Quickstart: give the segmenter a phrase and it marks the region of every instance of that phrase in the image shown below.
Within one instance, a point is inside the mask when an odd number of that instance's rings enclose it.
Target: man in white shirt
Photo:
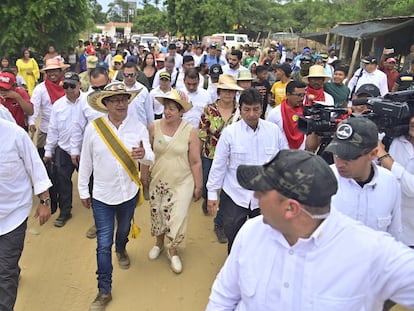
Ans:
[[[136,183],[132,181],[130,175],[103,139],[93,122],[86,127],[79,170],[78,187],[82,204],[87,208],[93,207],[93,212],[97,233],[97,269],[99,294],[91,305],[90,310],[105,310],[106,305],[112,300],[112,257],[111,252],[114,236],[115,217],[117,220],[117,229],[115,241],[115,249],[120,269],[128,269],[130,265],[130,260],[125,248],[128,240],[128,236],[139,193],[139,189]],[[133,100],[139,91],[127,91],[125,85],[121,82],[115,82],[107,85],[102,91],[97,91],[88,95],[88,103],[95,109],[106,114],[102,119],[129,152],[132,159],[144,165],[151,165],[154,161],[154,155],[150,147],[148,132],[145,126],[128,115],[128,106]],[[92,199],[89,193],[89,180],[92,173],[94,177]],[[142,179],[148,176],[141,176]]]
[[[401,193],[400,186],[396,178],[386,169],[376,165],[374,161],[377,157],[378,133],[377,126],[367,118],[360,116],[347,118],[339,124],[333,139],[325,150],[333,153],[335,164],[330,165],[338,181],[338,191],[332,198],[333,207],[352,218],[359,221],[375,230],[388,232],[398,240],[401,234]]]
[[[71,138],[74,122],[77,117],[77,113],[78,107],[82,101],[86,101],[86,95],[80,91],[81,84],[78,73],[66,72],[63,78],[63,87],[66,95],[57,100],[53,106],[49,123],[45,148],[44,162],[47,163],[54,159],[56,166],[58,201],[58,207],[60,210],[60,214],[53,224],[57,227],[63,227],[68,220],[72,218],[72,194],[73,190],[72,179],[72,175],[76,167],[73,165],[71,157]]]
[[[232,50],[229,55],[228,58],[228,64],[222,66],[223,73],[233,75],[237,80],[238,75],[241,70],[249,70],[240,64],[242,57],[242,52],[239,50]]]
[[[209,212],[212,216],[219,207],[222,213],[224,230],[228,240],[228,250],[229,254],[237,233],[248,218],[257,217],[260,213],[257,200],[253,196],[253,191],[247,191],[241,187],[236,178],[236,168],[242,164],[262,164],[271,159],[280,149],[288,149],[288,144],[284,136],[276,125],[260,118],[262,111],[261,95],[256,89],[250,88],[243,91],[240,97],[240,112],[241,120],[225,127],[218,142],[207,182],[208,198],[207,204]],[[218,203],[218,193],[220,189],[220,207]]]
[[[383,96],[388,93],[388,89],[387,78],[386,74],[377,68],[377,61],[375,57],[371,56],[365,56],[361,61],[363,65],[363,68],[359,68],[354,74],[350,81],[349,80],[348,86],[351,92],[351,97],[358,90],[361,85],[368,84],[373,84],[379,88],[381,96]]]
[[[389,298],[410,309],[414,309],[414,252],[410,249],[387,234],[373,230],[331,208],[330,202],[338,187],[336,179],[328,165],[321,157],[302,150],[282,150],[272,161],[261,166],[241,165],[237,171],[237,179],[244,189],[253,190],[259,202],[262,215],[246,223],[241,229],[237,236],[230,254],[214,282],[206,311],[229,310],[258,310],[320,311],[331,310],[339,311],[360,310],[372,311],[381,310],[383,302]]]
[[[199,86],[200,82],[199,78],[199,74],[196,69],[191,69],[186,71],[184,81],[185,88],[182,91],[188,96],[189,100],[192,104],[192,108],[187,112],[183,114],[183,119],[191,123],[194,128],[198,129],[202,113],[205,106],[210,103],[210,94],[206,90]]]
[[[153,104],[154,114],[154,118],[157,119],[161,119],[163,114],[164,109],[162,104],[155,98],[158,96],[165,96],[170,94],[172,89],[170,84],[171,78],[171,77],[170,73],[165,71],[165,72],[160,73],[159,78],[159,86],[158,86],[150,91],[150,97]]]
[[[176,68],[180,68],[182,66],[183,62],[183,56],[178,53],[177,52],[177,47],[175,43],[170,43],[168,46],[168,51],[167,56],[171,56],[174,57],[175,63]]]
[[[51,214],[48,189],[52,185],[42,162],[32,142],[26,132],[13,121],[13,123],[0,118],[0,139],[1,143],[0,152],[1,159],[0,164],[0,298],[0,310],[13,310],[16,298],[20,271],[18,263],[23,250],[28,217],[32,209],[33,201],[33,191],[40,199],[40,203],[36,205],[35,217],[39,218],[40,225],[44,224],[49,218]]]
[[[137,73],[136,64],[127,62],[123,68],[123,81],[128,91],[136,91],[140,90],[139,94],[135,97],[132,103],[128,107],[129,115],[134,116],[145,126],[147,126],[154,121],[154,114],[153,107],[150,96],[149,97],[149,92],[145,86],[137,81],[136,80],[136,75]]]
[[[179,71],[176,82],[175,87],[178,90],[184,91],[185,90],[185,86],[184,79],[187,71],[195,68],[194,58],[191,55],[187,55],[183,57],[183,63],[182,67]],[[199,83],[198,88],[203,88],[204,84],[204,77],[199,73],[198,72],[199,78]]]

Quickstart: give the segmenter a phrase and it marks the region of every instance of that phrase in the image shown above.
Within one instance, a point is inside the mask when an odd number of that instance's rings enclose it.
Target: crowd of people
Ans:
[[[155,261],[164,250],[174,273],[179,274],[184,270],[179,251],[186,236],[190,203],[202,199],[201,209],[205,216],[214,216],[212,224],[219,243],[227,243],[229,256],[213,286],[207,310],[266,310],[274,308],[286,310],[380,310],[387,298],[414,309],[414,108],[407,120],[407,132],[393,140],[390,146],[384,146],[376,124],[365,116],[370,110],[367,98],[383,96],[390,92],[414,88],[414,44],[406,67],[402,72],[396,69],[397,60],[384,52],[380,59],[367,55],[361,59],[361,65],[347,82],[348,71],[332,49],[326,52],[306,47],[297,55],[273,41],[263,51],[252,47],[227,48],[214,44],[206,47],[164,42],[160,45],[97,43],[79,40],[77,47],[62,55],[51,45],[41,69],[28,48],[23,50],[14,67],[6,57],[1,60],[0,85],[0,133],[2,137],[0,179],[0,310],[13,310],[20,272],[18,264],[23,249],[27,218],[32,208],[32,192],[40,198],[35,213],[42,225],[55,213],[54,227],[65,227],[72,218],[73,174],[78,170],[78,190],[83,207],[93,209],[93,225],[87,229],[86,236],[96,240],[98,293],[90,307],[91,311],[103,311],[112,299],[112,245],[121,269],[128,269],[131,263],[127,250],[128,237],[136,206],[148,199],[150,207],[151,233],[155,240],[147,256]],[[317,105],[333,108],[351,108],[341,115],[328,140],[316,131],[304,132],[297,121],[306,119],[305,110]]]

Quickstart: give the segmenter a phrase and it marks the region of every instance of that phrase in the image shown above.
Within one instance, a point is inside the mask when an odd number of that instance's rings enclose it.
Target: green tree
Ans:
[[[85,30],[90,14],[89,4],[88,0],[39,0],[35,1],[29,0],[2,0],[0,6],[0,26],[2,30],[2,34],[0,38],[0,51],[5,54],[12,55],[17,55],[22,47],[31,47],[42,53],[44,53],[48,45],[52,44],[59,49],[66,49],[69,44],[75,41],[81,31]]]
[[[102,24],[107,22],[107,14],[102,11],[103,8],[102,7],[97,1],[98,0],[89,0],[89,5],[91,12],[93,21],[98,24]]]
[[[167,17],[167,13],[150,4],[146,4],[142,9],[137,10],[137,15],[133,22],[132,32],[143,33],[158,33],[167,29],[168,29]]]

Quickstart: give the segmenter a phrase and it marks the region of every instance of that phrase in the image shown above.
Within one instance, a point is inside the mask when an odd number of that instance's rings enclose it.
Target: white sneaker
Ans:
[[[152,247],[150,251],[148,256],[150,260],[154,260],[158,258],[160,254],[163,250],[164,249],[163,247],[161,248],[155,245],[155,246]]]
[[[169,250],[167,250],[167,255],[170,261],[170,266],[174,273],[179,274],[182,272],[182,264],[179,256],[177,255],[171,256],[169,252]]]

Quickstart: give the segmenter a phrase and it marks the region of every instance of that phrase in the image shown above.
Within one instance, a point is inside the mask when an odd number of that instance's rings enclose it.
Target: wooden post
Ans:
[[[339,59],[342,60],[343,58],[343,53],[345,46],[344,48],[345,42],[345,38],[343,35],[341,38],[341,45],[339,53]]]
[[[361,39],[359,39],[355,41],[354,48],[348,74],[347,79],[347,83],[348,83],[353,75],[355,65],[357,57],[358,57],[359,47],[360,47]]]

